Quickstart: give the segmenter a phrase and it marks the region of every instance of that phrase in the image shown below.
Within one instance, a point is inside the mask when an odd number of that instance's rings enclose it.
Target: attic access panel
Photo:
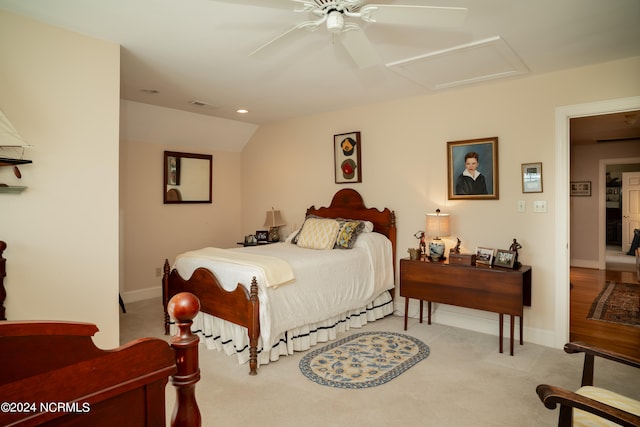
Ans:
[[[513,76],[530,72],[527,66],[500,36],[494,37],[407,59],[386,64],[387,68],[421,85],[434,90],[448,88],[493,79]]]

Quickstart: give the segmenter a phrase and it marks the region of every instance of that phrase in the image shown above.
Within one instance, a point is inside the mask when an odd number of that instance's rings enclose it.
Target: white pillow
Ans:
[[[340,228],[340,223],[333,219],[308,218],[304,223],[298,238],[297,245],[304,248],[319,249],[332,249],[335,245],[337,234]]]
[[[294,243],[293,241],[295,237],[299,234],[301,230],[298,228],[290,233],[286,239],[285,242],[288,243]]]

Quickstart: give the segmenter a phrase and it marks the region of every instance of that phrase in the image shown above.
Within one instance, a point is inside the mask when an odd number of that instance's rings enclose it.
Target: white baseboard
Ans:
[[[570,266],[573,267],[599,269],[599,262],[596,260],[587,260],[575,259],[571,259],[570,262]]]
[[[441,304],[432,304],[433,308],[432,317],[432,323],[436,323],[449,326],[456,327],[490,335],[499,336],[499,318],[497,314],[488,312]],[[555,333],[552,331],[526,327],[525,325],[523,333],[524,341],[548,347],[555,348]],[[509,316],[505,316],[503,326],[504,338],[510,338],[510,323]],[[419,317],[418,305],[411,301],[409,312],[410,317],[415,318]],[[516,319],[514,329],[515,339],[517,340],[519,336],[519,319]],[[427,313],[427,305],[425,301],[424,308],[424,321],[426,325]],[[401,310],[396,310],[395,314],[404,316],[403,306]],[[525,317],[528,316],[525,309]]]
[[[121,295],[125,304],[133,302],[162,297],[162,287],[153,287],[155,288],[150,288],[132,291],[123,292]]]

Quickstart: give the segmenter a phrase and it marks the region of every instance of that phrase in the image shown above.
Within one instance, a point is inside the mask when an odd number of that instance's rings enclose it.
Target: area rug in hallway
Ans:
[[[315,350],[304,356],[299,365],[301,372],[312,381],[322,385],[333,387],[354,389],[372,387],[386,383],[404,372],[429,355],[429,347],[418,339],[407,335],[393,332],[364,332],[351,335],[330,344],[322,348]]]
[[[640,285],[620,282],[608,281],[603,289],[594,301],[588,315],[588,319],[597,320],[640,327]]]

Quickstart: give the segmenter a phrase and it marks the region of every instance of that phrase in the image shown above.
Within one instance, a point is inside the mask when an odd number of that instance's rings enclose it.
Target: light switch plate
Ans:
[[[518,200],[517,205],[517,211],[523,213],[521,212],[525,212],[526,208],[526,204],[525,200]]]
[[[542,213],[548,212],[547,211],[547,204],[546,200],[539,200],[533,202],[533,212]]]

